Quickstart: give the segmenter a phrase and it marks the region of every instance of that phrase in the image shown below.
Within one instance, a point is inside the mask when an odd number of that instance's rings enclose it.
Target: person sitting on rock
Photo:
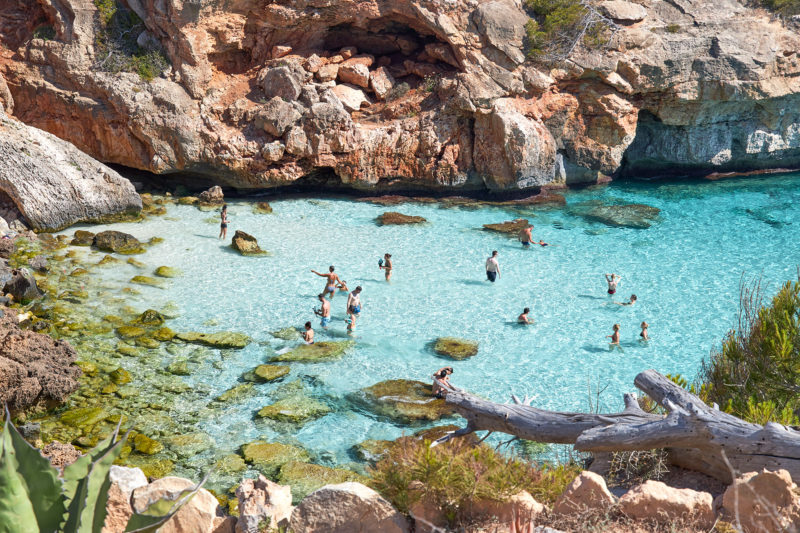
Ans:
[[[305,322],[305,330],[303,333],[303,338],[307,344],[311,345],[314,344],[314,337],[315,333],[312,327],[311,322]]]
[[[435,372],[432,377],[433,378],[432,393],[437,398],[444,398],[447,392],[461,390],[449,383],[449,377],[453,372],[453,367],[443,367]]]

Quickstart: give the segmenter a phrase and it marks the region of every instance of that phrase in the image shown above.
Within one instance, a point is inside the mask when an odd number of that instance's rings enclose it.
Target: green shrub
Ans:
[[[607,23],[580,0],[524,0],[524,5],[532,18],[526,24],[526,49],[529,57],[547,61],[560,61],[566,58],[579,42],[592,49],[606,44],[611,30]]]
[[[704,362],[701,372],[701,398],[708,403],[715,402],[728,412],[746,420],[763,424],[770,420],[789,425],[797,425],[800,412],[800,315],[800,279],[783,285],[769,305],[763,305],[761,286],[758,282],[741,288],[739,321],[738,328],[730,331],[723,340],[721,348],[713,352],[708,360]]]
[[[33,38],[40,39],[47,41],[52,40],[56,37],[56,32],[53,26],[47,25],[41,25],[36,28],[33,32]]]
[[[760,5],[770,10],[781,14],[785,16],[791,16],[800,13],[800,0],[755,0],[755,5]]]
[[[667,32],[672,33],[678,33],[682,27],[678,24],[670,24],[665,27]]]
[[[64,469],[62,476],[38,450],[27,443],[11,422],[10,415],[6,409],[6,420],[0,439],[0,531],[7,533],[32,533],[57,531],[69,533],[100,533],[106,517],[106,507],[110,485],[109,472],[114,461],[119,457],[127,435],[117,441],[117,431]],[[162,500],[154,503],[142,514],[133,514],[127,525],[127,532],[154,532],[170,518],[198,489],[189,492],[178,502]]]

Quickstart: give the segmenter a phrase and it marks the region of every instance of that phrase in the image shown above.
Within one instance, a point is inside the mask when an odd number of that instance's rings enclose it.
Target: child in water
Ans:
[[[620,342],[620,324],[614,324],[613,327],[613,331],[612,335],[606,336],[606,338],[611,338],[611,343],[612,347],[614,345],[619,346]]]
[[[642,341],[647,341],[649,340],[648,331],[649,325],[647,322],[643,321],[641,324],[642,331],[641,329],[640,336]]]
[[[303,337],[306,343],[310,345],[314,344],[314,336],[315,332],[312,328],[311,322],[305,322],[305,330],[303,333]]]
[[[219,239],[225,239],[226,237],[228,224],[227,209],[227,204],[222,206],[221,215],[221,219]]]

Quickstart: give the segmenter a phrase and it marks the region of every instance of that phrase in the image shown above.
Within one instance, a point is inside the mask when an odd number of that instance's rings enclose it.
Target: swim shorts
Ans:
[[[612,289],[609,289],[608,292],[609,295],[611,295],[615,294],[616,291]]]
[[[495,282],[495,281],[497,277],[497,272],[491,271],[487,271],[486,273],[487,275],[487,279],[491,282]]]
[[[351,310],[352,314],[359,314],[361,309],[360,304],[359,306],[355,306],[351,307]]]
[[[321,320],[321,325],[322,327],[326,327],[329,325],[330,321],[330,317],[322,317]]]
[[[522,245],[525,247],[529,247],[530,246],[530,242],[526,241],[522,241]]]

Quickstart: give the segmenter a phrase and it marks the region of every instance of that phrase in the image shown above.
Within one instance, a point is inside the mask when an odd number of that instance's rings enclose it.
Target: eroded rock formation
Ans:
[[[619,27],[604,50],[577,49],[559,68],[538,67],[526,60],[522,45],[527,17],[516,0],[346,0],[332,3],[315,0],[204,2],[173,0],[125,0],[144,22],[138,42],[161,47],[173,66],[162,76],[146,83],[135,73],[106,73],[96,43],[101,22],[92,0],[4,0],[0,16],[0,70],[8,85],[0,85],[0,99],[13,99],[15,117],[53,133],[102,160],[159,173],[188,172],[243,189],[298,183],[344,185],[357,188],[450,188],[508,190],[595,181],[599,175],[685,173],[800,166],[800,115],[797,104],[800,40],[794,29],[738,0],[600,1],[597,8]],[[52,27],[54,39],[33,38],[34,30]]]

